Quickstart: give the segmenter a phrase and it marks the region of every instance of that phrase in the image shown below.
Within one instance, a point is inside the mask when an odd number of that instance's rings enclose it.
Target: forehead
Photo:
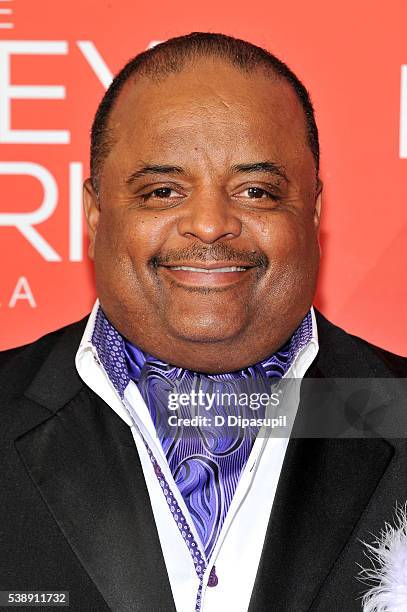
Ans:
[[[259,68],[247,73],[224,61],[210,58],[202,58],[189,64],[180,72],[167,75],[158,82],[146,76],[136,75],[125,84],[111,113],[109,125],[113,132],[115,144],[113,148],[116,156],[128,157],[136,150],[140,158],[154,158],[176,154],[182,159],[183,151],[192,164],[196,154],[196,161],[211,158],[220,163],[234,157],[271,155],[285,165],[298,165],[299,160],[314,163],[308,146],[304,111],[292,87],[283,79],[267,74]]]

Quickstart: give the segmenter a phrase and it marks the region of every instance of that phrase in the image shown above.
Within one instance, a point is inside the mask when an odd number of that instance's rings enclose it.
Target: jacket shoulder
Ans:
[[[4,351],[0,351],[0,391],[3,398],[19,395],[22,390],[28,386],[44,362],[57,344],[64,343],[67,347],[71,348],[73,358],[78,347],[84,331],[88,317],[81,320],[58,329],[47,334],[35,341],[26,345],[10,349]]]
[[[315,309],[320,347],[327,360],[332,361],[342,361],[347,360],[356,366],[359,364],[363,370],[362,362],[368,364],[369,368],[376,377],[386,377],[407,378],[407,358],[391,352],[383,348],[379,347],[356,335],[350,334],[338,326],[332,323],[323,315]]]
[[[358,336],[352,335],[353,341],[359,342],[364,349],[379,358],[389,369],[395,376],[404,378],[407,377],[407,358],[391,352],[372,344]]]

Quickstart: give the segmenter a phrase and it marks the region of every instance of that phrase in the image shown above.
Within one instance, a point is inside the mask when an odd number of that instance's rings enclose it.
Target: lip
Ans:
[[[171,276],[173,280],[182,285],[198,287],[223,287],[236,284],[246,278],[249,273],[255,266],[246,262],[218,261],[214,262],[176,262],[159,266],[159,268],[163,270],[166,275]],[[211,270],[216,270],[220,268],[233,268],[245,267],[245,270],[237,271],[207,272]],[[173,267],[182,267],[201,268],[202,272],[187,270],[174,270]]]
[[[188,267],[201,268],[205,270],[211,270],[220,268],[235,267],[240,267],[251,268],[255,266],[247,262],[239,261],[235,261],[219,260],[221,261],[205,262],[172,262],[169,264],[162,264],[162,267],[170,268],[173,267]]]

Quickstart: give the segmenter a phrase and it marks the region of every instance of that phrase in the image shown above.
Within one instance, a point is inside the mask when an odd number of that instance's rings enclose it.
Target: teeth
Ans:
[[[180,270],[196,272],[204,273],[227,272],[245,271],[248,268],[242,267],[236,267],[234,266],[214,269],[208,270],[210,269],[192,267],[186,266],[173,266],[169,269],[176,270]]]

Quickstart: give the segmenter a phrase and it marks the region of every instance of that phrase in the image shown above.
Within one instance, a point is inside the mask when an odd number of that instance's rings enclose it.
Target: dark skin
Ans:
[[[111,114],[109,125],[116,140],[102,167],[98,196],[87,179],[84,188],[84,202],[90,238],[89,255],[95,260],[97,291],[103,310],[121,334],[143,350],[171,364],[206,373],[230,372],[261,361],[281,347],[293,332],[312,305],[319,264],[318,234],[322,185],[316,177],[315,163],[307,142],[304,112],[291,87],[285,82],[266,75],[261,69],[246,73],[221,60],[203,58],[156,83],[143,76],[126,83]],[[194,270],[172,269],[183,265]]]

